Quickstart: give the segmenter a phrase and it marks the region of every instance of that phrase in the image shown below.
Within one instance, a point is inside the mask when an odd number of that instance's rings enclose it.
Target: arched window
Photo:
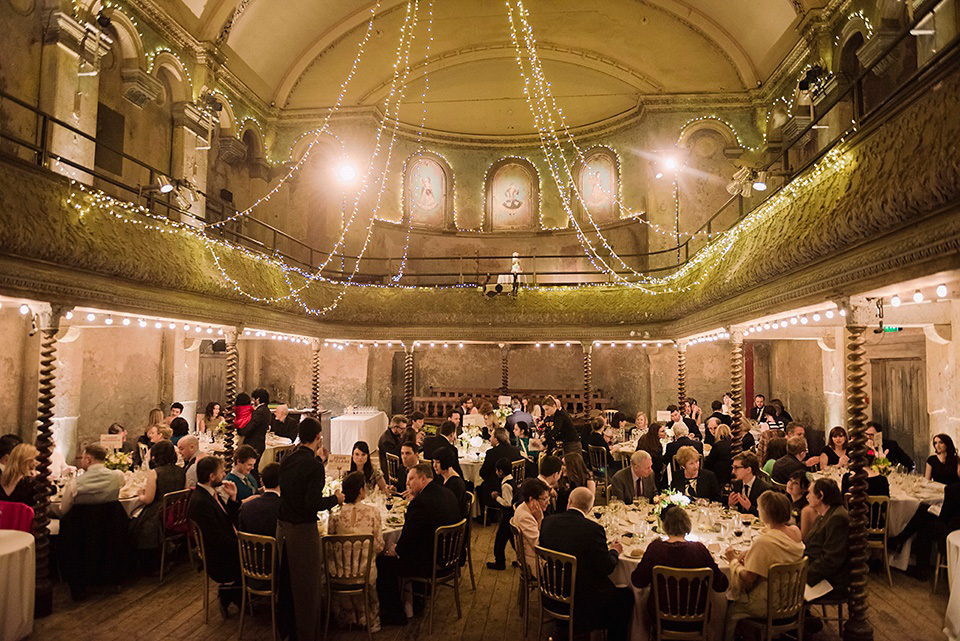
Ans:
[[[588,216],[597,224],[609,223],[619,220],[619,194],[620,169],[617,155],[608,147],[595,147],[584,152],[582,161],[578,162],[575,172],[577,193],[572,194],[572,201],[580,221],[587,220]]]
[[[453,216],[453,183],[451,170],[443,158],[431,152],[421,152],[407,159],[404,169],[404,217],[414,227],[438,229],[452,229],[454,225]]]
[[[491,166],[487,173],[486,184],[485,231],[536,230],[539,226],[540,203],[539,184],[539,177],[535,167],[526,159],[510,157],[502,159]]]

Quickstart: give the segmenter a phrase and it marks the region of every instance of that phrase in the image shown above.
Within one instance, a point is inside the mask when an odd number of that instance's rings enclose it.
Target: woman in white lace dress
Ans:
[[[340,509],[331,514],[328,527],[328,534],[373,534],[373,557],[384,549],[380,512],[376,507],[362,502],[366,495],[364,473],[356,470],[345,477],[342,484],[344,502]],[[362,596],[336,597],[332,606],[335,619],[338,625],[343,627],[355,624],[366,625]],[[380,631],[379,604],[376,588],[376,565],[374,557],[371,561],[368,593],[372,632]],[[334,562],[328,558],[329,564]]]

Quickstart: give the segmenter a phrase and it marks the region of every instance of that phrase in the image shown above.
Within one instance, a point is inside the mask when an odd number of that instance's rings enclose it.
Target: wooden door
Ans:
[[[222,352],[202,351],[199,358],[199,380],[198,403],[197,409],[198,413],[203,413],[207,404],[212,401],[220,403],[222,414],[226,414],[227,402],[232,403],[233,399],[225,399],[226,383],[226,354]]]
[[[884,437],[895,439],[920,468],[931,450],[925,386],[925,362],[921,358],[871,359],[873,419],[884,427]]]

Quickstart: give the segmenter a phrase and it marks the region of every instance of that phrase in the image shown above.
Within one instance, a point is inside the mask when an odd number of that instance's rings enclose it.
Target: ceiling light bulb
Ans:
[[[633,344],[632,342],[627,342],[626,347],[628,348],[632,348]]]
[[[896,294],[891,297],[891,305],[894,307],[899,307],[901,304],[901,298]]]
[[[189,331],[190,329],[190,325],[185,323],[183,327],[184,331]]]
[[[95,314],[92,313],[88,313],[86,317],[86,319],[89,323],[90,322],[94,321],[96,317]]]
[[[555,343],[551,342],[549,345],[550,348],[554,348],[555,347]]]
[[[821,320],[821,315],[818,313],[814,313],[812,318],[813,318],[814,321],[817,322]]]
[[[647,347],[647,343],[646,342],[642,342],[641,345],[642,348],[646,348]]]
[[[678,165],[676,158],[672,156],[667,156],[663,161],[663,165],[666,169],[671,170],[675,170]]]
[[[571,342],[567,341],[565,345],[567,346],[565,347],[569,347],[571,346]]]
[[[913,295],[913,300],[915,303],[919,303],[923,302],[924,298],[922,293],[920,290],[916,290],[914,294]]]
[[[658,348],[662,347],[662,342],[657,342],[657,346]]]
[[[539,342],[535,344],[536,349],[537,348],[540,348],[541,344]]]
[[[763,328],[767,330],[771,329],[771,325],[768,321],[763,324]]]
[[[74,315],[72,311],[68,311],[65,315],[66,320],[70,320],[72,319]]]
[[[387,347],[392,347],[393,342],[387,342]]]
[[[170,322],[168,326],[170,330],[176,329],[174,328],[176,327],[175,323]]]
[[[757,329],[753,326],[750,326],[748,329],[748,333],[754,333],[756,330]]]
[[[443,346],[444,348],[448,348],[449,346],[449,344],[448,343],[444,343]]]
[[[763,327],[759,325],[756,328],[756,332],[759,333],[760,333],[763,331]]]
[[[461,342],[458,344],[458,348],[464,348],[464,344],[465,343]]]
[[[105,320],[105,324],[107,325],[111,325],[113,324],[113,320],[111,316],[108,315]]]
[[[616,345],[616,343],[612,341],[610,343],[610,347],[615,347]]]
[[[213,332],[213,328],[208,327],[206,331],[207,334],[212,334]]]
[[[217,332],[218,335],[222,336],[224,334],[223,329],[218,329]]]
[[[344,163],[338,168],[338,175],[342,183],[349,183],[354,181],[357,176],[357,170],[352,164]]]
[[[433,347],[435,347],[435,343],[434,342],[430,342],[429,346],[432,348]]]
[[[806,316],[802,316],[801,318],[800,316],[800,323],[805,325],[808,324],[809,321],[807,317]]]
[[[30,310],[29,306],[23,303],[20,307],[20,313],[23,315],[29,314]]]
[[[122,322],[122,323],[124,326],[128,326],[131,324],[131,320],[128,318],[124,318]]]
[[[162,324],[160,322],[156,322],[155,324],[155,328],[157,329],[161,329],[162,328]]]
[[[846,315],[846,310],[841,308],[839,311],[839,315],[842,317],[845,317]]]
[[[938,298],[945,298],[948,292],[945,284],[939,284],[936,289],[936,294]]]
[[[791,318],[790,319],[790,324],[796,325],[798,323],[798,319],[797,317],[793,317]]]
[[[825,315],[827,319],[832,319],[834,316],[834,312],[831,310],[829,310],[825,312]]]

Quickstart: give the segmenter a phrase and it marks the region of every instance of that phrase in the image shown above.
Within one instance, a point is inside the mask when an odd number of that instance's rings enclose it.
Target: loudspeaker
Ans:
[[[219,339],[212,342],[212,351],[216,353],[219,352],[225,352],[227,349],[226,343],[224,339]]]

